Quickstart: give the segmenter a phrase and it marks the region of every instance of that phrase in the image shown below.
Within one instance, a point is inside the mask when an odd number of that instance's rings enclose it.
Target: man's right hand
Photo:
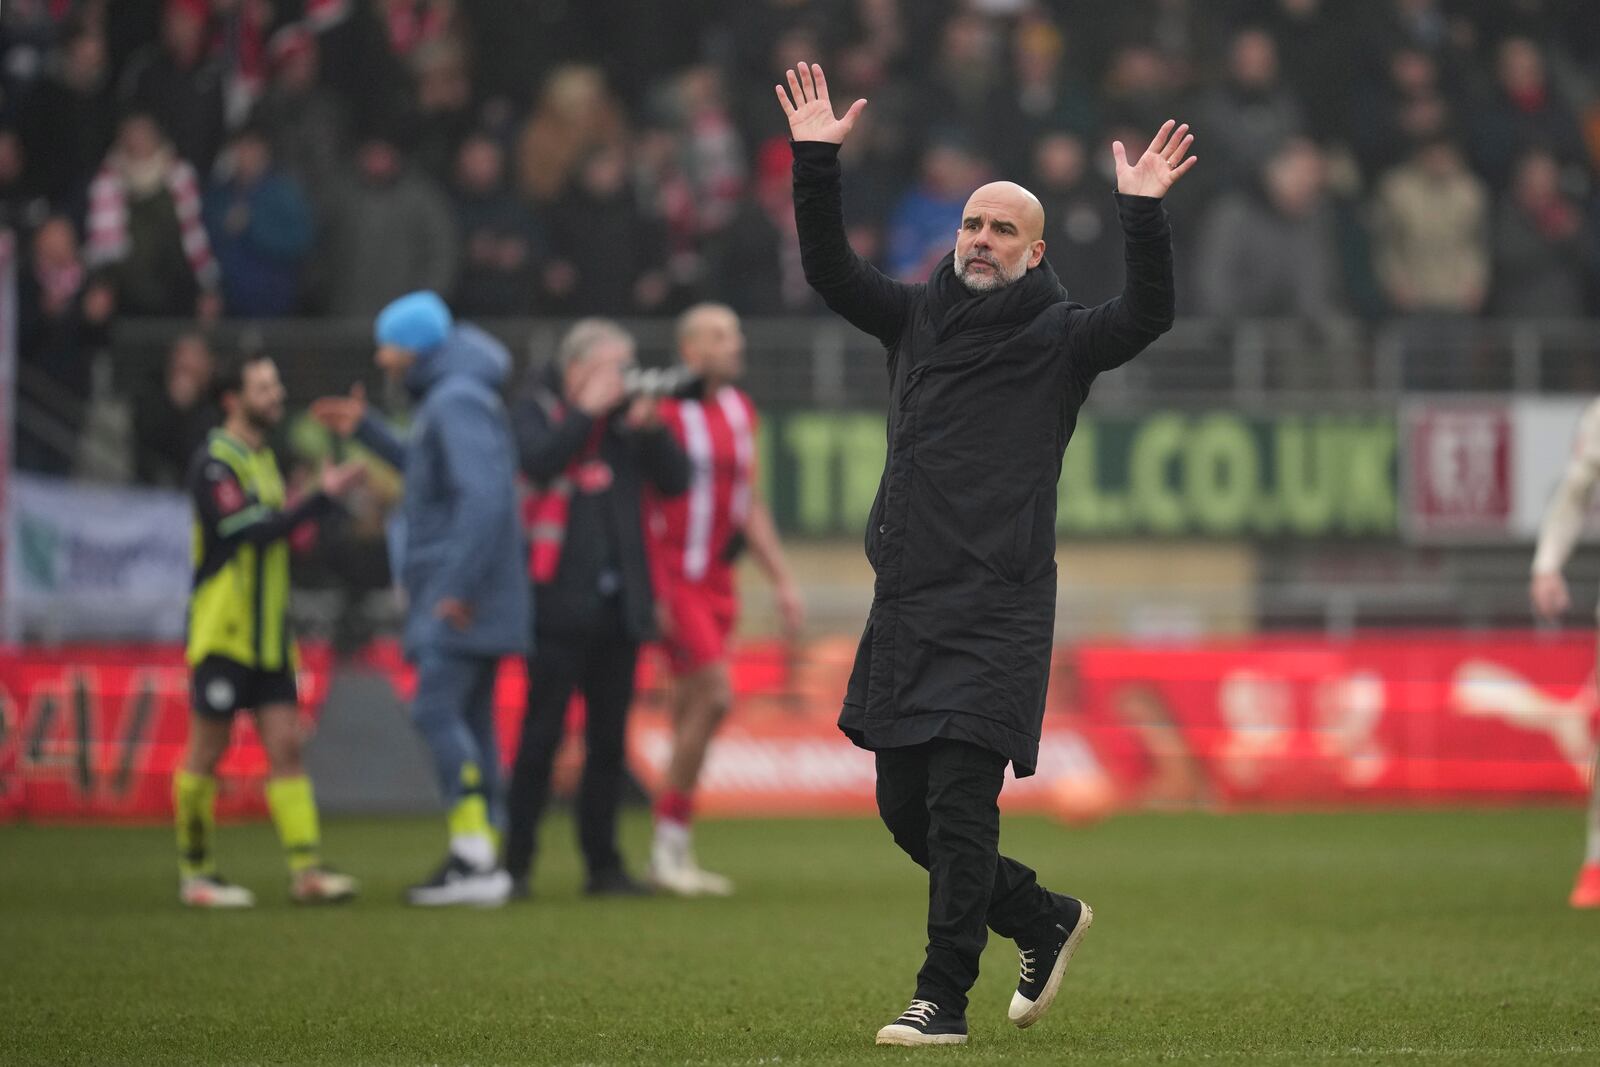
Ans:
[[[454,629],[461,633],[471,628],[474,615],[474,608],[466,601],[454,598],[442,598],[435,606],[435,616],[443,620]]]
[[[626,391],[626,384],[619,368],[612,364],[602,362],[579,366],[570,383],[570,402],[581,411],[590,416],[596,418],[607,415],[621,405]]]
[[[1530,586],[1530,600],[1537,615],[1544,620],[1551,622],[1559,621],[1571,605],[1567,584],[1560,573],[1541,573],[1533,576]]]
[[[347,438],[353,435],[366,413],[367,404],[364,386],[356,382],[347,396],[334,396],[318,398],[311,403],[310,412],[313,418],[338,436]]]
[[[867,102],[864,98],[856,100],[841,120],[834,115],[823,70],[819,65],[802,62],[787,71],[788,93],[782,85],[775,86],[775,91],[787,117],[793,141],[817,141],[839,144],[849,135]]]
[[[320,479],[320,487],[323,493],[330,497],[337,498],[342,497],[361,483],[366,475],[366,466],[359,461],[349,461],[342,464],[324,467]]]

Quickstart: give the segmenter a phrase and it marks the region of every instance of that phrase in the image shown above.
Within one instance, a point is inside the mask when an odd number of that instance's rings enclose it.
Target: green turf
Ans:
[[[338,910],[296,911],[283,901],[278,857],[267,826],[224,827],[219,851],[226,873],[258,890],[263,906],[248,914],[187,914],[175,904],[168,833],[152,829],[0,828],[0,1064],[166,1062],[456,1064],[542,1063],[785,1064],[901,1063],[931,1059],[980,1063],[1600,1063],[1600,914],[1574,914],[1563,903],[1581,827],[1573,810],[1122,818],[1083,830],[1023,818],[1005,823],[1005,849],[1037,865],[1048,884],[1085,896],[1098,916],[1051,1015],[1027,1033],[1004,1022],[1016,960],[1009,944],[992,942],[969,1014],[973,1037],[966,1049],[875,1050],[870,1036],[905,1004],[920,957],[924,882],[874,821],[723,822],[702,827],[701,858],[739,880],[734,900],[592,902],[581,897],[568,820],[553,818],[534,901],[497,912],[420,913],[398,905],[400,887],[433,860],[440,837],[431,821],[334,821],[325,832],[330,857],[367,880],[364,900]],[[640,856],[647,827],[635,817],[626,826],[630,853]]]

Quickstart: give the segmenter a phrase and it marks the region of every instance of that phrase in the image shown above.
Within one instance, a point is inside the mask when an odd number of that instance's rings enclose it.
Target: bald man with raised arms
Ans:
[[[835,116],[822,68],[802,62],[776,90],[793,138],[795,211],[806,278],[833,311],[883,344],[891,388],[886,466],[869,520],[865,548],[876,575],[872,605],[838,722],[852,742],[876,753],[878,810],[897,844],[929,872],[928,947],[910,1007],[876,1034],[879,1045],[961,1044],[967,1041],[966,1006],[989,928],[1017,943],[1021,976],[1007,1014],[1018,1027],[1032,1026],[1053,1003],[1067,964],[1093,919],[1087,903],[1041,888],[1032,869],[1000,854],[998,798],[1008,762],[1019,778],[1035,771],[1055,622],[1056,570],[1054,559],[1057,480],[1076,417],[1095,377],[1130,360],[1170,327],[1175,309],[1170,234],[1161,198],[1195,163],[1187,127],[1168,121],[1142,155],[1130,163],[1120,142],[1113,145],[1127,268],[1123,294],[1094,308],[1071,303],[1045,256],[1043,207],[1029,191],[1011,182],[992,182],[973,193],[956,223],[955,246],[923,284],[904,284],[885,277],[852,251],[844,234],[838,152],[867,101]]]

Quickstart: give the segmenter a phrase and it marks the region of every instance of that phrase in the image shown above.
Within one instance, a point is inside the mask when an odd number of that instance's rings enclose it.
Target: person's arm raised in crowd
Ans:
[[[789,124],[793,151],[794,210],[805,277],[831,310],[887,346],[892,346],[902,330],[914,289],[885,276],[850,248],[844,226],[838,148],[854,126],[867,101],[858,99],[840,119],[835,117],[822,67],[802,62],[787,72],[788,87],[774,87]]]
[[[1176,312],[1170,227],[1161,201],[1173,185],[1194,167],[1198,157],[1186,155],[1194,140],[1187,127],[1171,120],[1164,124],[1142,156],[1130,165],[1121,141],[1112,145],[1116,169],[1116,199],[1124,233],[1126,272],[1123,293],[1105,303],[1069,313],[1066,341],[1073,365],[1093,374],[1124,364],[1171,327]]]

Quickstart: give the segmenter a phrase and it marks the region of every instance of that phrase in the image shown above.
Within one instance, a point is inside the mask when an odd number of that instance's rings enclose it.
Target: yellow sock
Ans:
[[[446,819],[451,836],[480,836],[492,842],[494,834],[489,818],[486,800],[483,794],[481,773],[475,763],[465,763],[461,770],[462,794],[451,808]]]
[[[180,875],[184,877],[213,874],[215,870],[210,847],[215,825],[215,802],[217,783],[213,776],[196,774],[180,769],[175,772],[173,780],[173,803],[179,859]]]
[[[310,778],[303,776],[270,779],[265,787],[269,810],[280,839],[287,853],[290,871],[297,872],[320,864],[319,846],[320,842],[319,823]]]

